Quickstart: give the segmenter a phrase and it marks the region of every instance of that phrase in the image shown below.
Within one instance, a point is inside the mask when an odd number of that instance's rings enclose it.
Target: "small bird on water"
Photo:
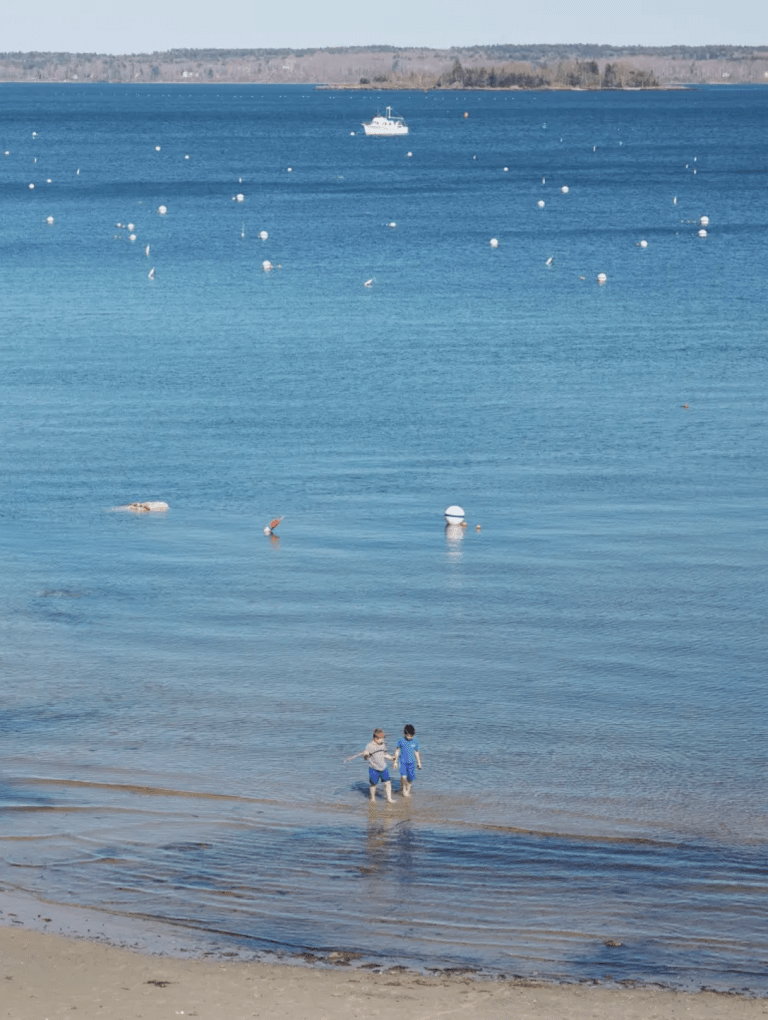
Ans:
[[[283,516],[277,518],[272,520],[263,530],[265,535],[272,535],[274,531],[278,526],[283,518]]]

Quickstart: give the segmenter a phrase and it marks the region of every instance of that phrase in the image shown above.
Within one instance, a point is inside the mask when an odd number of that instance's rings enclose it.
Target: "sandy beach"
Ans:
[[[90,941],[10,928],[0,928],[3,981],[0,1016],[12,1020],[50,1020],[75,1014],[81,1020],[164,1020],[182,1016],[213,1020],[242,1020],[254,1017],[275,1020],[357,1020],[406,1012],[414,1020],[454,1017],[500,1020],[543,1018],[581,1020],[623,1017],[640,1019],[685,1017],[689,1020],[738,1020],[768,1015],[768,1000],[705,992],[685,994],[650,988],[605,988],[592,985],[556,986],[530,982],[478,981],[461,974],[428,978],[399,969],[375,973],[355,969],[342,959],[337,969],[154,957]]]

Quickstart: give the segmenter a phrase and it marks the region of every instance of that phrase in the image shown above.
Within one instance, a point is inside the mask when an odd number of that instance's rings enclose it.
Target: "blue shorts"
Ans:
[[[415,762],[405,762],[401,761],[399,765],[399,769],[401,777],[407,778],[409,782],[413,782],[415,775]]]
[[[369,780],[371,785],[375,786],[379,781],[386,782],[390,781],[389,771],[388,767],[381,771],[379,771],[369,766]]]

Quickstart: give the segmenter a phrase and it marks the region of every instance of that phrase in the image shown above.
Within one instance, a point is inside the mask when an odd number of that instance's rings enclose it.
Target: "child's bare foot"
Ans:
[[[403,787],[401,791],[403,796],[408,797],[411,795],[410,792],[411,791],[407,788]]]

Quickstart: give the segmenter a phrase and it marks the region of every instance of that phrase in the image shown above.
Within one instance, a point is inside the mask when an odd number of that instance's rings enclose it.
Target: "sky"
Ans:
[[[345,0],[285,0],[281,3],[259,0],[35,0],[6,1],[0,23],[0,52],[32,51],[141,53],[180,48],[300,48],[371,45],[420,46],[435,48],[481,44],[528,43],[591,43],[646,46],[726,44],[768,47],[768,4],[759,0],[613,0],[549,0],[548,4],[517,0],[390,0],[387,4]]]

